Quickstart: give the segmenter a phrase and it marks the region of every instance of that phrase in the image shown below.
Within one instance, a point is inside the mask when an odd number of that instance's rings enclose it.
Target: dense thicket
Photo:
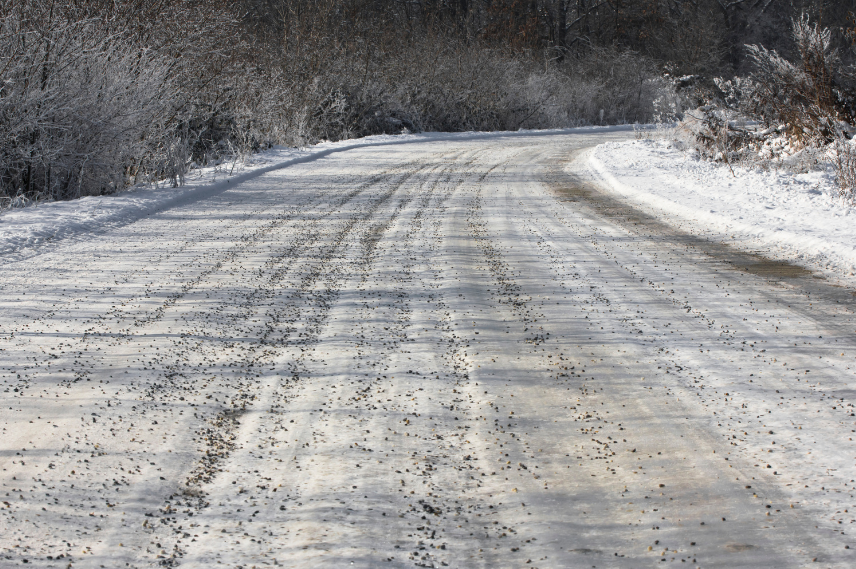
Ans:
[[[584,124],[646,121],[673,116],[713,87],[712,77],[746,71],[752,63],[742,44],[751,43],[791,55],[795,48],[788,35],[791,18],[807,10],[833,29],[835,41],[843,46],[854,8],[851,1],[757,0],[0,0],[0,208],[21,200],[60,199],[112,192],[140,181],[169,178],[178,185],[189,168],[229,155],[239,155],[269,144],[299,144],[405,130],[483,130],[560,127]]]

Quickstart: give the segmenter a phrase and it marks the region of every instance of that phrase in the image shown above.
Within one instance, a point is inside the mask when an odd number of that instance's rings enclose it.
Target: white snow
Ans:
[[[694,152],[679,150],[670,141],[663,139],[610,142],[598,146],[588,154],[588,166],[594,178],[634,203],[675,223],[715,238],[725,239],[751,249],[764,249],[766,254],[793,261],[846,282],[852,282],[856,265],[856,227],[853,208],[839,199],[831,169],[803,174],[733,167],[733,175],[727,164],[713,163],[699,158]]]
[[[686,567],[853,567],[856,551],[851,535],[856,449],[856,367],[852,302],[833,302],[756,277],[666,235],[638,233],[579,199],[565,199],[556,162],[625,132],[609,136],[462,135],[443,143],[371,146],[278,170],[262,163],[217,194],[222,180],[191,189],[148,204],[156,214],[93,236],[85,219],[25,262],[5,262],[0,294],[0,567],[185,567],[583,567],[637,568],[675,562]],[[322,154],[312,149],[290,159],[307,161]]]
[[[0,212],[0,263],[24,259],[34,254],[36,249],[48,242],[77,237],[86,237],[94,232],[103,232],[135,221],[162,211],[214,196],[236,185],[278,169],[319,159],[335,153],[371,146],[404,144],[422,141],[455,141],[515,136],[537,136],[568,132],[611,132],[629,130],[629,127],[610,126],[606,127],[582,127],[573,129],[484,133],[480,132],[404,134],[398,135],[379,135],[356,139],[322,143],[305,148],[277,147],[254,155],[242,164],[225,163],[218,166],[202,168],[191,172],[183,185],[177,188],[166,182],[156,185],[140,185],[115,195],[88,197],[70,201],[47,202]]]

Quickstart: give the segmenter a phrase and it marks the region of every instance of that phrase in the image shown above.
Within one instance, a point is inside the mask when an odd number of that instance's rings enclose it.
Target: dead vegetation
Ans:
[[[852,204],[856,198],[856,152],[853,136],[856,119],[856,73],[853,66],[845,63],[840,50],[835,44],[833,31],[823,27],[804,16],[793,21],[793,36],[797,57],[792,61],[776,52],[757,45],[746,46],[754,68],[749,77],[715,80],[716,88],[705,93],[703,105],[685,114],[676,131],[677,138],[695,147],[703,158],[731,164],[735,163],[762,168],[786,168],[795,172],[803,172],[829,164],[834,168],[841,198]]]

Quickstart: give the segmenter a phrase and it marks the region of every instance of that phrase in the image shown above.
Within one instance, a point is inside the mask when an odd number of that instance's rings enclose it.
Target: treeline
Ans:
[[[496,130],[649,121],[681,106],[678,77],[692,75],[694,85],[712,85],[712,77],[738,72],[748,63],[744,43],[755,43],[786,51],[790,17],[809,9],[844,29],[851,16],[849,2],[810,3],[799,0],[9,0],[0,0],[0,208],[30,200],[63,199],[114,192],[139,182],[167,178],[179,185],[189,168],[275,144],[298,145],[382,133],[428,130]]]

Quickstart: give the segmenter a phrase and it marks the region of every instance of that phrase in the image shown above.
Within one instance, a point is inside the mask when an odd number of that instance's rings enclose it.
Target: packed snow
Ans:
[[[253,567],[605,567],[633,569],[674,563],[683,567],[854,567],[853,535],[856,377],[853,295],[810,276],[791,278],[789,285],[741,269],[701,239],[665,230],[661,224],[576,182],[582,171],[563,172],[566,160],[600,143],[629,136],[588,131],[481,136],[359,147],[248,177],[101,232],[80,232],[29,251],[28,259],[6,261],[0,281],[0,565],[58,568]]]
[[[141,184],[117,194],[85,197],[77,200],[25,204],[0,212],[0,264],[13,260],[20,260],[36,253],[42,245],[60,240],[80,237],[85,238],[94,233],[102,233],[163,211],[215,196],[238,184],[245,182],[269,172],[319,159],[337,153],[372,146],[385,146],[428,141],[458,141],[521,136],[543,136],[560,133],[613,132],[627,131],[630,127],[608,126],[534,131],[519,130],[514,132],[410,133],[395,135],[379,135],[335,142],[324,142],[303,148],[277,147],[257,153],[240,162],[224,162],[219,165],[194,169],[178,188],[169,180],[154,184]]]
[[[792,260],[846,283],[856,283],[856,211],[839,197],[831,167],[799,175],[783,169],[745,168],[736,164],[732,169],[726,164],[702,160],[695,151],[678,149],[673,141],[663,138],[605,143],[590,151],[587,158],[591,174],[604,185],[642,208],[689,230],[702,233],[710,238],[727,240],[745,248],[759,250],[778,258]]]

